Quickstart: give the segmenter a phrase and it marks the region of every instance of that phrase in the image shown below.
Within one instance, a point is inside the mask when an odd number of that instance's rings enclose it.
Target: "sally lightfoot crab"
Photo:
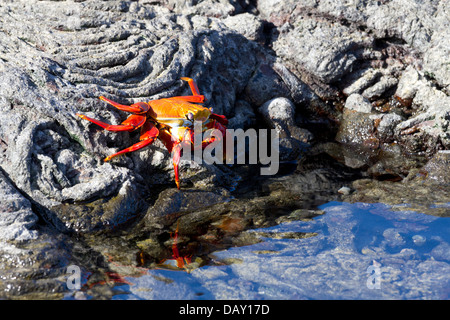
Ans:
[[[194,121],[201,121],[202,125],[202,131],[209,129],[218,129],[225,138],[225,132],[228,121],[225,116],[212,113],[212,110],[200,105],[205,102],[204,96],[200,94],[197,86],[193,79],[185,77],[180,78],[188,83],[192,92],[192,96],[179,96],[154,100],[147,102],[138,102],[129,106],[120,104],[101,96],[100,99],[110,104],[120,110],[133,113],[123,122],[119,125],[113,125],[99,121],[77,113],[78,116],[82,118],[98,125],[106,130],[114,132],[126,131],[130,132],[141,128],[140,141],[125,149],[106,157],[103,161],[108,161],[119,155],[141,149],[153,143],[157,137],[161,140],[169,152],[173,153],[173,161],[175,176],[175,182],[178,189],[180,188],[179,173],[179,164],[183,147],[189,147],[185,150],[191,150],[194,146]],[[215,141],[214,136],[204,140],[199,145],[203,148]]]

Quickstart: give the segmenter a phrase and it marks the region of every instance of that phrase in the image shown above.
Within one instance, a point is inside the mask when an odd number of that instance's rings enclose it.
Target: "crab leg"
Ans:
[[[189,85],[191,89],[193,95],[196,96],[200,95],[199,90],[194,80],[190,78],[186,77],[181,77],[180,79],[188,82]]]
[[[220,124],[225,125],[229,124],[228,123],[228,119],[223,115],[220,115],[212,113],[211,112],[210,119],[212,119],[217,120]]]
[[[121,125],[113,125],[94,119],[91,118],[84,115],[80,114],[77,113],[78,116],[85,120],[87,120],[98,125],[108,131],[118,132],[119,131],[131,131],[136,129],[143,125],[146,119],[146,117],[141,115],[132,115],[125,120]]]
[[[130,147],[120,151],[105,158],[104,162],[110,161],[112,158],[122,154],[135,151],[141,149],[154,142],[154,140],[158,137],[159,131],[157,127],[153,124],[151,122],[147,121],[142,128],[141,135],[140,137],[141,141],[135,144]]]
[[[182,148],[181,143],[178,144],[177,143],[173,149],[173,162],[175,177],[175,182],[177,186],[177,189],[180,189],[179,174],[179,163],[181,158],[181,154]]]
[[[204,95],[201,95],[197,86],[193,79],[185,77],[182,77],[181,79],[188,82],[188,83],[193,95],[191,96],[177,96],[169,98],[168,99],[180,100],[184,101],[191,102],[203,103],[205,100]]]
[[[192,138],[193,132],[190,131],[192,130],[187,130],[184,135],[183,139],[178,143],[175,144],[172,150],[173,152],[173,161],[175,177],[175,181],[178,189],[180,189],[179,172],[179,163],[181,158],[181,154],[183,149],[183,146],[186,146],[188,150],[189,149],[191,148],[192,144]]]
[[[141,102],[136,103],[131,105],[132,106],[123,105],[106,98],[107,97],[101,96],[99,98],[104,101],[110,104],[120,110],[135,113],[143,113],[148,111],[149,107],[147,103]]]

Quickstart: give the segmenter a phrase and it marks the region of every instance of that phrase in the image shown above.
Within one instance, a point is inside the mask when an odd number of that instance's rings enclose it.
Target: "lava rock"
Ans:
[[[444,186],[450,186],[450,150],[441,150],[436,153],[427,163],[427,164],[421,169],[427,173],[426,181],[433,184],[438,184]]]
[[[276,129],[280,137],[280,148],[281,146],[280,155],[281,159],[286,160],[292,160],[298,158],[301,152],[307,148],[313,137],[311,133],[308,130],[297,127],[294,122],[295,107],[291,101],[285,98],[275,98],[268,101],[258,109],[270,127]]]

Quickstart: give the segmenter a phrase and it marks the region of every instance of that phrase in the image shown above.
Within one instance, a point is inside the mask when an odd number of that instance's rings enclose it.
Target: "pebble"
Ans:
[[[338,190],[338,193],[345,195],[349,195],[351,191],[352,190],[348,187],[344,187],[346,186],[342,187]]]

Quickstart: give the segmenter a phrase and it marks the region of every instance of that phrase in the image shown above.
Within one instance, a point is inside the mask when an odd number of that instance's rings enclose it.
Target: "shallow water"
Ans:
[[[191,270],[146,269],[141,276],[127,277],[115,286],[113,299],[186,299],[190,300],[213,299],[407,299],[450,299],[450,218],[437,217],[408,210],[407,206],[392,207],[384,204],[353,203],[333,202],[319,206],[325,213],[308,221],[294,221],[263,229],[250,230],[261,237],[262,242],[252,245],[231,248],[210,254],[211,264]],[[71,292],[65,297],[69,299],[75,296]]]

